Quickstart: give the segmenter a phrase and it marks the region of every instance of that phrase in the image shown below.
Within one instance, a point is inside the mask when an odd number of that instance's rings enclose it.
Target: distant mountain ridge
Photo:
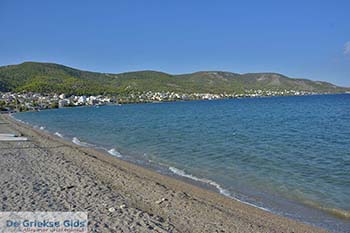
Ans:
[[[25,62],[20,64],[0,67],[0,91],[11,91],[15,92],[26,91],[45,93],[59,93],[87,95],[108,93],[109,94],[123,94],[152,91],[163,92],[192,93],[211,93],[215,94],[226,93],[243,93],[247,90],[289,90],[304,91],[320,93],[339,93],[350,91],[350,88],[340,87],[327,82],[315,81],[304,79],[295,79],[276,73],[252,73],[242,74],[218,71],[203,71],[187,74],[173,75],[162,72],[154,71],[140,71],[115,74],[84,71],[62,65],[51,63]]]

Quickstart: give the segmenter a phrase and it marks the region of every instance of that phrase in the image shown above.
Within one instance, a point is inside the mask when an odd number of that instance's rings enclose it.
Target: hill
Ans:
[[[305,79],[293,79],[277,73],[255,73],[241,74],[228,72],[214,71],[205,71],[188,74],[175,75],[154,71],[143,71],[115,74],[84,71],[57,64],[49,63],[26,62],[21,64],[5,66],[0,67],[0,91],[11,91],[15,92],[26,91],[45,93],[61,93],[82,95],[97,94],[124,94],[150,91],[188,93],[211,93],[215,94],[224,93],[242,93],[246,90],[291,90],[324,93],[338,93],[349,91],[350,89],[341,87],[325,82],[313,81]]]

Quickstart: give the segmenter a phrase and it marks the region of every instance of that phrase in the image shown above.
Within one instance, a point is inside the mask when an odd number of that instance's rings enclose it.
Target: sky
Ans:
[[[290,77],[327,81],[340,85],[350,87],[350,1],[324,0],[307,0],[251,1],[167,0],[83,1],[75,0],[45,1],[33,0],[29,1],[7,0],[0,0],[0,65],[18,64],[26,61],[53,62],[85,70],[115,73],[139,70],[156,70],[175,74],[199,71],[218,70],[241,73],[256,72],[275,72],[284,74]]]

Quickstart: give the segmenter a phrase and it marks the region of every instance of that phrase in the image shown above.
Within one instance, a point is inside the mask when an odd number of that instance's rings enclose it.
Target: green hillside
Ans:
[[[0,67],[0,91],[27,91],[44,93],[91,94],[121,94],[152,91],[166,92],[168,91],[180,93],[241,93],[245,90],[255,89],[268,90],[289,90],[310,91],[323,93],[325,92],[338,93],[350,90],[325,82],[320,82],[303,79],[294,79],[275,73],[259,73],[241,74],[226,72],[215,71],[199,72],[189,74],[173,75],[155,71],[142,71],[117,74],[112,74],[83,71],[57,64],[32,62],[26,62],[21,64]]]

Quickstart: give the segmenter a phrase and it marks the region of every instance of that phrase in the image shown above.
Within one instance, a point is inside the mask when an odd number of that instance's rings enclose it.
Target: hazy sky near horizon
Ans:
[[[303,78],[328,81],[339,85],[350,86],[350,1],[331,0],[247,1],[171,0],[80,1],[76,0],[44,1],[36,1],[0,0],[0,65],[16,64],[27,61],[54,62],[86,70],[116,73],[137,70],[156,70],[172,73],[185,73],[203,70],[221,70],[241,73],[254,72],[277,72],[296,78]]]

